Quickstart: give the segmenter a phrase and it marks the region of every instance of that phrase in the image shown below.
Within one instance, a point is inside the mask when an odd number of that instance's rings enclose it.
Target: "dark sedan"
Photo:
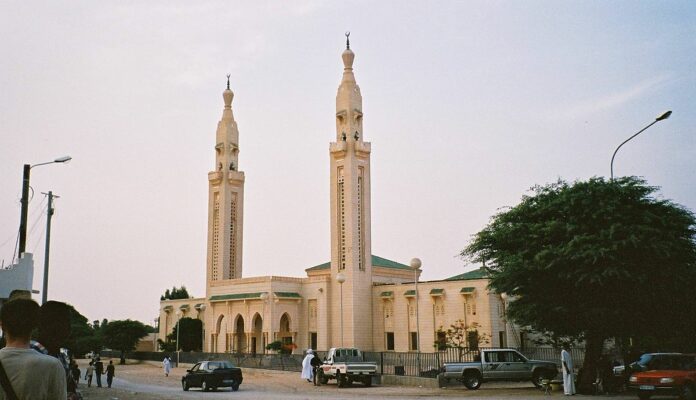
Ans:
[[[203,391],[214,390],[220,387],[231,387],[232,391],[237,391],[243,380],[241,369],[234,366],[230,361],[202,361],[194,365],[182,379],[182,386],[184,391],[188,391],[192,387],[200,387]]]

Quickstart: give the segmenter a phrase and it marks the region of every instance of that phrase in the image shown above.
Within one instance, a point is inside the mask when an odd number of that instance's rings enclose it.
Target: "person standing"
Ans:
[[[321,371],[322,362],[317,354],[314,354],[310,362],[313,371],[313,382],[315,386],[320,386],[321,382],[319,379],[320,375],[319,374],[320,369]]]
[[[571,355],[569,351],[571,347],[567,344],[565,344],[561,353],[561,358],[563,373],[563,377],[564,395],[574,395],[576,392],[575,388],[574,375],[575,377],[573,363]]]
[[[97,387],[102,387],[101,382],[101,375],[103,375],[104,371],[104,366],[99,357],[98,356],[94,365],[94,370],[96,377],[96,381]]]
[[[312,368],[311,361],[314,356],[312,350],[313,349],[308,349],[305,357],[302,362],[302,369],[301,378],[307,380],[307,382],[312,382],[313,374]]]
[[[169,377],[168,376],[171,370],[171,363],[169,359],[169,356],[165,356],[163,362],[163,370],[164,368],[165,377]]]
[[[89,387],[91,387],[91,385],[93,377],[94,370],[93,361],[90,361],[88,366],[86,370],[85,378],[87,381],[88,388]]]
[[[39,316],[39,305],[31,299],[23,298],[17,298],[6,302],[0,310],[0,322],[6,341],[6,347],[0,349],[0,399],[12,398],[10,393],[19,399],[46,400],[67,400],[67,386],[66,375],[62,365],[58,359],[38,352],[30,347],[30,337],[32,330],[38,326]]]
[[[108,388],[111,388],[113,380],[113,378],[115,375],[115,368],[111,359],[106,369],[107,381]]]
[[[31,341],[31,347],[38,352],[57,358],[63,366],[66,376],[68,398],[73,399],[78,398],[77,389],[70,364],[70,360],[66,352],[62,351],[62,347],[66,345],[67,341],[71,334],[71,324],[70,319],[71,311],[70,307],[66,303],[55,301],[48,301],[40,307],[37,341]]]

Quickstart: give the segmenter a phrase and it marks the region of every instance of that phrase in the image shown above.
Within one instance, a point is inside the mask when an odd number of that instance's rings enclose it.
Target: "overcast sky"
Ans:
[[[356,79],[363,93],[364,139],[372,142],[372,253],[407,264],[413,256],[423,259],[423,280],[443,279],[472,268],[456,256],[499,208],[516,204],[532,185],[610,175],[610,158],[616,146],[669,108],[675,113],[623,147],[615,159],[615,175],[642,175],[667,198],[696,210],[696,187],[693,183],[696,149],[696,4],[692,1],[484,1],[480,2],[366,1],[210,1],[167,1],[0,1],[0,260],[10,264],[19,226],[22,167],[71,154],[70,164],[44,166],[32,169],[33,200],[30,205],[28,251],[35,253],[35,289],[41,289],[45,233],[45,191],[59,195],[53,220],[49,298],[69,302],[90,319],[133,319],[152,324],[164,289],[185,284],[193,296],[204,296],[205,276],[208,172],[214,168],[215,129],[222,113],[225,75],[230,72],[234,114],[240,130],[240,169],[246,173],[243,276],[269,275],[305,276],[304,269],[330,260],[328,143],[335,139],[335,94],[341,78],[345,31],[350,29]]]

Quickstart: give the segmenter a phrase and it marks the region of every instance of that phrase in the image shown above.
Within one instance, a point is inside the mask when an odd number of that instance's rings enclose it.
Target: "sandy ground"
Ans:
[[[96,388],[96,378],[89,389],[82,378],[79,387],[84,399],[95,400],[131,400],[138,399],[147,400],[204,398],[209,399],[221,398],[258,399],[356,399],[360,398],[371,399],[427,399],[456,397],[477,398],[542,399],[548,397],[563,397],[562,393],[556,392],[548,396],[528,383],[485,383],[479,390],[471,391],[459,386],[442,389],[396,386],[375,386],[367,388],[357,384],[350,388],[340,389],[333,383],[324,386],[316,387],[299,378],[299,373],[256,369],[243,369],[244,380],[238,392],[232,392],[227,387],[214,392],[202,392],[196,388],[184,393],[181,387],[181,379],[189,366],[174,367],[169,376],[165,377],[159,363],[149,362],[130,361],[124,366],[116,365],[116,376],[112,388],[106,388],[106,379],[101,380],[104,387]],[[611,396],[612,399],[633,399],[638,397],[632,395]],[[87,360],[78,360],[84,378]],[[577,395],[574,399],[585,397]],[[103,360],[108,364],[109,359]],[[115,365],[119,361],[114,359]]]

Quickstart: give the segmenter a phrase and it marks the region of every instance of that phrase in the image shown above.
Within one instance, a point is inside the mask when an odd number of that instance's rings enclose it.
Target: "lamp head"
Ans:
[[[70,156],[65,156],[57,158],[53,161],[56,163],[64,163],[68,162],[73,158]]]
[[[422,263],[420,259],[418,258],[414,258],[410,261],[410,265],[412,269],[416,270],[421,268]]]
[[[339,284],[343,284],[345,282],[346,278],[344,274],[342,273],[338,273],[336,276],[336,280]]]
[[[663,113],[657,117],[656,116],[656,121],[659,121],[664,120],[670,117],[672,113],[672,111],[670,110]]]
[[[267,292],[262,292],[264,293],[261,293],[260,298],[263,302],[264,301],[268,298],[268,294]]]

